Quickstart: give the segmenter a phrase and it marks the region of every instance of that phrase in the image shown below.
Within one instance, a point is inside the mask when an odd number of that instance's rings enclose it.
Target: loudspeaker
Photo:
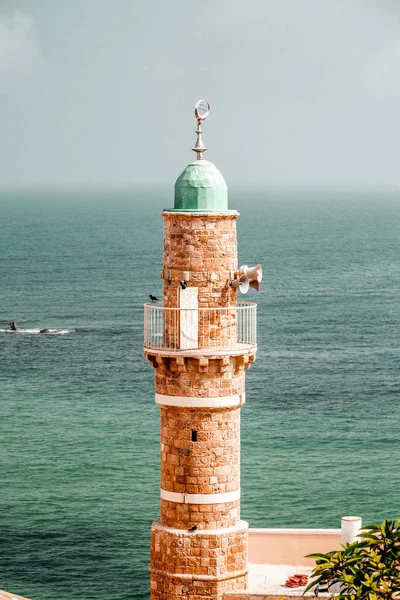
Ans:
[[[242,274],[239,279],[237,279],[233,280],[230,284],[230,286],[236,289],[238,288],[239,290],[242,294],[246,294],[248,290],[250,285],[250,281],[246,274]]]
[[[250,281],[256,281],[261,284],[262,278],[262,268],[261,264],[259,264],[253,267],[249,267],[246,265],[241,266],[239,270],[240,272],[246,274]]]
[[[256,280],[252,280],[254,281],[250,281],[250,287],[254,289],[258,292],[260,288],[260,283]]]

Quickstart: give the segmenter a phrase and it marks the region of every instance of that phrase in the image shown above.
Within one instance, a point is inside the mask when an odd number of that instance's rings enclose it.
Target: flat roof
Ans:
[[[25,597],[22,597],[18,595],[14,594],[1,590],[0,591],[0,600],[30,600]]]

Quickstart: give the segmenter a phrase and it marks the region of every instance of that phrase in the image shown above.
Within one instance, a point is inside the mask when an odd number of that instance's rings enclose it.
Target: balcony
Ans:
[[[162,352],[176,352],[188,354],[211,353],[216,353],[225,351],[240,352],[256,349],[256,304],[241,302],[235,306],[223,308],[165,308],[162,303],[148,303],[144,305],[144,347]]]

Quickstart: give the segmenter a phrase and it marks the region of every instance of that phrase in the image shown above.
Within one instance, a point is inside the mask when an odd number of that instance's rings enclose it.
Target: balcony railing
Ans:
[[[256,304],[242,302],[233,307],[219,308],[166,308],[160,303],[148,303],[144,305],[144,348],[173,351],[189,351],[198,350],[207,351],[238,350],[256,347]]]

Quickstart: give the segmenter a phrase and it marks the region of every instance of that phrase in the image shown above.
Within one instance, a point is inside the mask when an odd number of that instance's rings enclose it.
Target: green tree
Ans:
[[[318,584],[329,587],[337,583],[340,590],[338,598],[349,600],[389,600],[400,596],[400,518],[396,521],[383,520],[382,524],[374,524],[363,527],[360,536],[361,540],[345,545],[342,550],[330,552],[326,554],[312,554],[308,557],[316,559],[316,565],[313,570],[310,583],[305,591]]]

